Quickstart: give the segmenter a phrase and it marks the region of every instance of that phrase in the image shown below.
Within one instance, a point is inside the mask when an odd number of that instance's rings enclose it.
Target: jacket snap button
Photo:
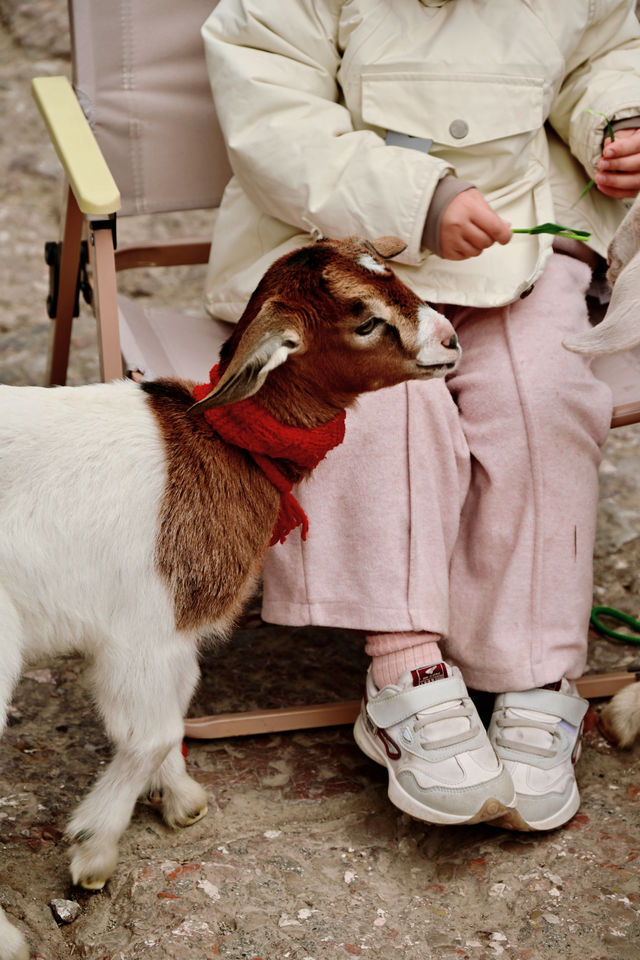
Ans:
[[[454,119],[449,126],[449,131],[452,137],[456,139],[462,139],[469,133],[469,127],[467,122],[461,119]]]

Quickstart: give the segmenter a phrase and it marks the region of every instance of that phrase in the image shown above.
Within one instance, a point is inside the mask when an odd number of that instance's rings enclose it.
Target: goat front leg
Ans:
[[[100,890],[116,868],[118,857],[118,841],[130,821],[136,801],[153,772],[161,765],[173,745],[163,740],[158,741],[158,733],[154,730],[154,741],[141,742],[132,736],[131,742],[117,745],[112,761],[75,812],[67,828],[67,834],[73,843],[71,851],[71,873],[73,882],[89,890]]]
[[[0,735],[3,731],[6,722],[7,710],[20,673],[22,656],[21,651],[23,643],[23,629],[18,612],[6,591],[0,585]],[[25,939],[20,931],[11,923],[0,906],[0,960],[29,960],[30,952]]]
[[[118,856],[118,841],[129,823],[136,801],[150,783],[156,782],[161,768],[168,772],[159,782],[161,789],[167,781],[169,805],[174,823],[194,821],[206,813],[206,795],[186,773],[181,752],[184,713],[198,677],[195,647],[181,637],[175,642],[160,642],[151,649],[139,642],[134,651],[116,645],[97,656],[92,673],[94,692],[115,750],[113,759],[72,817],[67,832],[73,842],[71,869],[73,882],[87,889],[100,889],[115,869]]]
[[[22,665],[22,651],[24,643],[24,632],[19,612],[6,591],[0,586],[0,736],[3,732],[5,727],[8,708],[16,685],[19,678]]]
[[[163,818],[169,827],[186,827],[200,820],[207,813],[207,796],[203,788],[187,774],[185,761],[180,747],[173,747],[152,779],[149,789],[151,795],[157,795],[161,798]]]
[[[0,908],[0,960],[29,960],[31,954],[26,941],[21,932],[9,922],[1,907]]]

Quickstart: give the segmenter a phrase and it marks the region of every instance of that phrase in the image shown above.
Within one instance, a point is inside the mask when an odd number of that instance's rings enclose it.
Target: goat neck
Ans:
[[[285,367],[272,371],[257,395],[257,402],[277,420],[284,425],[310,429],[325,425],[341,414],[356,401],[356,395],[342,391],[338,396],[334,390],[328,397],[323,396],[324,392],[319,384],[309,382],[304,372],[296,362],[296,358],[292,356]]]

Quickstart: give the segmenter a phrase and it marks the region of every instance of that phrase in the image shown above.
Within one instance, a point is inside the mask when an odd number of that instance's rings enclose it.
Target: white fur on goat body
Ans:
[[[155,579],[153,569],[159,505],[165,487],[166,453],[152,412],[137,385],[125,381],[79,388],[2,388],[3,404],[0,425],[0,513],[4,540],[0,555],[0,584],[11,582],[13,599],[23,624],[25,658],[68,652],[71,648],[93,656],[103,641],[98,625],[106,625],[116,633],[130,625],[132,614],[137,619],[162,608],[170,625],[173,617],[171,601]],[[134,575],[127,581],[121,574],[125,567]]]
[[[181,552],[187,546],[184,536],[163,555],[170,570],[160,565],[167,492],[176,477],[172,459],[176,445],[190,451],[196,437],[186,412],[192,396],[185,384],[174,385],[182,394],[179,434],[169,446],[168,424],[177,422],[157,404],[178,400],[149,393],[149,387],[124,381],[77,388],[0,387],[0,729],[20,670],[28,660],[76,650],[90,657],[93,693],[116,754],[72,817],[67,831],[74,841],[71,869],[73,882],[99,889],[117,866],[117,841],[128,824],[136,799],[147,790],[161,790],[164,819],[172,826],[192,823],[206,812],[206,792],[187,774],[180,747],[185,713],[198,677],[197,646],[199,635],[226,632],[253,579],[261,550],[267,545],[277,510],[278,492],[249,458],[222,443],[208,474],[196,455],[196,469],[177,476],[178,486],[196,473],[211,495],[230,488],[229,470],[244,469],[263,504],[252,503],[260,515],[246,513],[247,476],[235,477],[233,537],[222,535],[217,550],[230,561],[226,569],[238,569],[240,530],[248,531],[240,574],[227,589],[224,605],[212,600],[187,627],[177,627],[176,599],[193,567],[186,571]],[[352,267],[360,245],[347,241],[335,244],[347,274],[341,285],[333,262],[332,278],[342,310],[350,309],[350,291],[376,306],[387,282],[390,293],[389,317],[405,329],[408,345],[393,337],[372,337],[368,360],[357,332],[362,317],[349,314],[347,326],[330,323],[334,354],[357,342],[352,362],[343,368],[351,384],[358,356],[364,356],[361,390],[369,389],[380,374],[370,362],[379,343],[385,378],[438,375],[455,362],[460,351],[450,343],[454,331],[445,319],[423,309],[422,303],[389,272],[388,280],[366,269],[354,278]],[[275,366],[299,349],[288,326],[292,312],[279,322],[277,290],[263,294],[261,303],[237,337],[227,373],[233,365],[235,400],[252,394]],[[21,960],[29,954],[24,940],[0,910],[0,960]],[[317,354],[306,348],[295,361],[317,367]],[[425,370],[420,360],[425,340],[429,342],[431,370]],[[315,349],[326,355],[326,345],[316,331]],[[265,317],[275,319],[265,347]],[[216,405],[215,388],[201,404]],[[363,278],[378,286],[369,297]],[[406,306],[400,311],[393,297],[393,290]],[[318,398],[309,398],[310,408],[317,411]],[[291,393],[281,385],[274,397]],[[173,581],[170,569],[181,566]],[[254,548],[256,523],[259,543]]]

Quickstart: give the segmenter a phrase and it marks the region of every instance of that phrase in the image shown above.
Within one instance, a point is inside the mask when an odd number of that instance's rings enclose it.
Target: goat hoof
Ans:
[[[164,809],[164,818],[167,825],[173,828],[182,828],[187,827],[201,820],[207,814],[208,808],[206,803],[198,809],[183,813],[173,812],[168,812]]]
[[[84,878],[80,878],[79,885],[84,889],[90,891],[97,891],[103,889],[107,881],[108,877],[98,878],[91,876]]]
[[[75,846],[72,851],[71,874],[73,883],[89,891],[97,891],[102,889],[117,867],[117,847],[110,847],[104,843],[98,849],[83,845]]]
[[[177,826],[184,827],[192,825],[204,817],[209,809],[206,803],[199,810],[193,811],[185,816],[185,817],[177,821]]]
[[[168,826],[173,828],[190,826],[204,817],[208,808],[206,791],[195,781],[189,777],[185,777],[180,785],[180,789],[173,791],[165,790],[163,797],[163,819]]]

